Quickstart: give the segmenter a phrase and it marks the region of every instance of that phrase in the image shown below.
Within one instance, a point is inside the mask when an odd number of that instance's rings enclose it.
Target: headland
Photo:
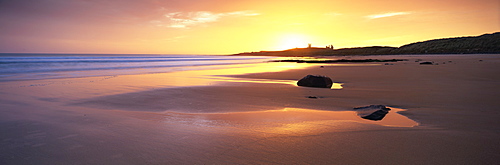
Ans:
[[[298,57],[323,56],[335,56],[358,55],[393,55],[416,54],[500,54],[500,32],[490,34],[485,34],[478,36],[474,36],[450,38],[436,39],[407,44],[399,47],[381,46],[360,47],[335,49],[331,45],[324,48],[316,47],[297,48],[280,51],[269,51],[249,52],[234,54],[232,55],[263,56],[275,56]]]

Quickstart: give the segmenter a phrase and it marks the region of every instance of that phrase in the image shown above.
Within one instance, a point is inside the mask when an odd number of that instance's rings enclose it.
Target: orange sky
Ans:
[[[6,0],[0,2],[0,52],[8,52],[27,53],[31,52],[46,53],[144,53],[167,54],[229,54],[242,52],[266,50],[279,50],[297,47],[306,47],[308,42],[321,47],[332,44],[337,48],[369,46],[399,46],[413,42],[439,38],[478,35],[500,31],[500,2],[496,0],[382,0],[378,1],[366,0],[310,0],[304,1],[262,0],[139,0]]]

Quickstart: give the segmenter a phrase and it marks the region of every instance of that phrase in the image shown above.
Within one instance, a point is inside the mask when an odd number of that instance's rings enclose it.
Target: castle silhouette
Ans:
[[[325,49],[334,49],[333,45],[327,45]],[[313,48],[311,43],[308,43],[308,47],[306,48],[310,49],[315,48],[314,46]]]

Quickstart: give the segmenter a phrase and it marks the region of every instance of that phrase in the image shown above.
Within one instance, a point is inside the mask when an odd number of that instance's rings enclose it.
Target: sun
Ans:
[[[278,49],[283,50],[297,48],[302,48],[307,47],[308,41],[307,37],[303,35],[297,34],[287,34],[280,37],[281,38],[279,43],[278,45]]]

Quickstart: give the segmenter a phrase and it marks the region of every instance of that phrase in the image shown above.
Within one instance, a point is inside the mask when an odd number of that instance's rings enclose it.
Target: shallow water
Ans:
[[[235,128],[270,133],[292,133],[296,134],[313,133],[321,133],[322,127],[328,128],[341,122],[353,122],[378,125],[392,127],[413,127],[418,126],[418,123],[398,113],[407,110],[399,108],[389,107],[391,109],[384,119],[379,121],[375,121],[364,119],[358,116],[355,111],[321,111],[308,109],[292,108],[287,108],[280,110],[269,110],[263,111],[241,112],[217,113],[191,113],[165,112],[164,122],[169,123],[181,123],[187,125],[201,127]]]
[[[68,78],[73,78],[99,76],[124,75],[127,74],[141,74],[167,72],[187,70],[198,70],[212,68],[223,65],[257,63],[265,61],[273,57],[226,56],[192,55],[138,55],[116,54],[0,54],[0,81],[30,80],[39,79]]]

